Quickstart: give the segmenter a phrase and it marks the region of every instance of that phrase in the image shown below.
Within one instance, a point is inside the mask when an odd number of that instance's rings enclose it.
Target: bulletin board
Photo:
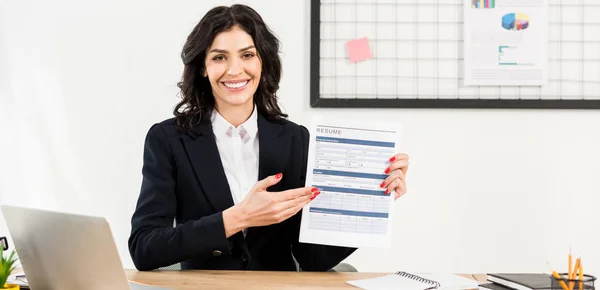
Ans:
[[[548,83],[542,86],[465,86],[463,82],[463,12],[465,0],[311,0],[310,107],[367,108],[537,108],[560,109],[600,109],[600,0],[549,0],[548,35]],[[348,45],[352,41],[359,46],[364,43],[367,38],[371,56],[367,60],[355,62],[349,58]]]

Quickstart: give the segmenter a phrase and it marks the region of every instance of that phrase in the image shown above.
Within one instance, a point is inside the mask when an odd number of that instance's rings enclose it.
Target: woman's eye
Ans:
[[[224,60],[224,56],[222,55],[218,55],[214,57],[213,60],[217,61]]]
[[[244,58],[249,58],[255,56],[251,53],[246,53],[244,54],[243,55]]]

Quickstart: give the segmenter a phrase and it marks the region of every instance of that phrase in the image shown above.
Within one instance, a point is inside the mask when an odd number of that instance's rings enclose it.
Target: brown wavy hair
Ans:
[[[279,41],[264,22],[260,15],[253,9],[244,5],[237,4],[230,7],[222,6],[211,9],[198,23],[188,37],[181,54],[184,65],[182,80],[178,85],[182,99],[174,108],[173,113],[176,118],[177,127],[182,131],[186,131],[209,119],[215,105],[215,101],[209,79],[203,76],[205,69],[205,60],[207,51],[218,34],[229,30],[237,25],[252,37],[259,57],[262,63],[262,76],[253,99],[258,111],[271,121],[280,121],[288,117],[278,106],[276,93],[278,89],[282,71],[281,60],[278,53],[280,45]]]

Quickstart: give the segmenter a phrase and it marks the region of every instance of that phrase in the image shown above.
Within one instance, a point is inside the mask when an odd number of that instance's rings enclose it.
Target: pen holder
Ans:
[[[554,290],[595,290],[595,283],[596,277],[589,275],[584,274],[582,280],[579,280],[579,278],[573,279],[569,279],[569,275],[566,273],[560,273],[561,280],[556,278],[551,275],[551,289]]]

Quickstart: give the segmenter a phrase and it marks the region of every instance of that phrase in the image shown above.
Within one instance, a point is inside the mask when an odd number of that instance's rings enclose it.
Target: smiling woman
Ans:
[[[211,46],[207,55],[205,64],[206,68],[203,74],[204,77],[208,77],[212,88],[212,93],[216,102],[216,108],[222,115],[231,110],[236,106],[241,106],[247,111],[251,111],[253,107],[253,97],[254,93],[257,89],[261,76],[261,61],[257,54],[252,37],[238,26],[234,26],[231,30],[221,33],[216,37]],[[232,124],[238,126],[244,120],[238,117],[236,122]]]
[[[217,7],[208,12],[188,37],[183,49],[182,56],[185,67],[182,81],[179,85],[183,98],[174,111],[178,127],[183,130],[188,130],[210,116],[215,109],[228,120],[232,117],[233,125],[238,126],[252,111],[253,102],[255,103],[258,111],[271,121],[279,121],[287,117],[278,106],[276,94],[281,76],[281,61],[279,55],[279,41],[270,30],[259,15],[252,8],[242,5],[234,5],[230,7]]]
[[[307,129],[288,120],[277,104],[277,93],[281,74],[281,62],[279,56],[279,42],[255,10],[243,5],[234,5],[230,7],[218,7],[209,11],[192,31],[183,47],[182,58],[185,65],[182,80],[179,84],[182,96],[174,111],[175,117],[152,125],[145,139],[142,185],[136,208],[133,214],[129,248],[135,266],[140,270],[151,270],[179,263],[182,269],[243,269],[247,270],[326,271],[331,269],[357,249],[300,243],[298,239],[302,208],[320,194],[319,189],[305,186],[308,155],[309,134]],[[402,170],[394,170],[393,176]]]

